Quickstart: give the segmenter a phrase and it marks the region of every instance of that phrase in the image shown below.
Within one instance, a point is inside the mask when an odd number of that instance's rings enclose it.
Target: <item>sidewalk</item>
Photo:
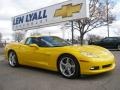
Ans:
[[[3,52],[4,52],[3,48],[0,48],[0,61],[3,61],[4,60],[4,56]]]
[[[0,61],[3,61],[5,59],[4,55],[1,55],[0,53]]]
[[[4,50],[4,48],[0,48],[0,54],[3,54]]]

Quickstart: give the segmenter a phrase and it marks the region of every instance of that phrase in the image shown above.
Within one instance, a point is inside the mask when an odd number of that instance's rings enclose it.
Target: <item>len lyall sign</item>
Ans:
[[[13,30],[16,30],[31,29],[43,27],[50,25],[59,23],[67,21],[74,20],[87,17],[89,16],[88,4],[87,0],[70,0],[65,2],[64,2],[50,6],[43,8],[33,11],[20,15],[16,16],[12,18]]]

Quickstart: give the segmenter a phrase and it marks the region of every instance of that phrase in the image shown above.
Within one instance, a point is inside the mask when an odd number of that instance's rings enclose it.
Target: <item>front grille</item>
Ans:
[[[103,65],[102,68],[107,68],[111,66],[113,64],[106,64],[108,65]]]

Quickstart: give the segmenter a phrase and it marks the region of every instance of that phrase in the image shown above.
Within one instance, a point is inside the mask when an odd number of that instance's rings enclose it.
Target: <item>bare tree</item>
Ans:
[[[42,34],[40,32],[36,31],[34,32],[32,32],[30,36],[40,36]]]
[[[23,41],[24,35],[25,37],[25,32],[21,31],[16,31],[15,33],[14,31],[13,37],[15,41],[20,42],[22,39]]]
[[[101,0],[90,0],[89,5],[90,17],[88,18],[86,18],[74,21],[73,26],[74,30],[78,30],[80,34],[80,44],[82,45],[83,43],[84,35],[88,32],[94,29],[95,28],[96,28],[107,25],[107,20],[108,20],[108,22],[109,24],[113,22],[114,19],[115,21],[115,16],[111,14],[110,10],[113,9],[110,7],[113,7],[113,2],[109,1],[109,3],[107,3],[109,6],[109,8],[107,9],[106,3],[106,0],[105,1]],[[67,23],[63,26],[67,27],[71,27],[71,22]],[[108,10],[109,14],[108,19],[107,19],[107,11]]]
[[[102,37],[98,35],[88,34],[87,39],[89,44],[90,43],[96,41],[100,40],[104,37]]]

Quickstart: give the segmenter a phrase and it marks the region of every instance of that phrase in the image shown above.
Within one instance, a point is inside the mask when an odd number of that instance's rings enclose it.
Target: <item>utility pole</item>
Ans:
[[[108,0],[106,0],[107,10],[107,26],[108,38],[109,36],[109,32],[110,34],[109,29],[109,17],[108,19],[109,15],[108,4],[109,6]]]
[[[73,25],[73,21],[71,21],[71,26],[72,38],[72,44],[74,44],[74,32]]]

